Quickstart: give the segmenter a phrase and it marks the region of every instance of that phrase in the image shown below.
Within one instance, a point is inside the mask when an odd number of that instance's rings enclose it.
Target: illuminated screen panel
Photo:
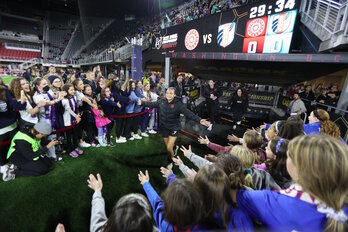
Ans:
[[[301,0],[267,0],[238,7],[228,11],[216,14],[165,29],[153,37],[153,48],[161,50],[166,50],[180,52],[235,52],[242,53],[272,53],[276,54],[283,53],[289,53],[291,43],[300,1]]]

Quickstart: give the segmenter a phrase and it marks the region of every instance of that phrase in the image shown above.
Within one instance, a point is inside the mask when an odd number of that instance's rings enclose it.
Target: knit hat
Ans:
[[[45,122],[38,122],[34,127],[35,130],[40,133],[46,135],[50,135],[52,131],[51,125]]]
[[[51,84],[53,83],[55,79],[59,78],[59,76],[53,75],[52,75],[48,77],[48,81],[49,80]]]

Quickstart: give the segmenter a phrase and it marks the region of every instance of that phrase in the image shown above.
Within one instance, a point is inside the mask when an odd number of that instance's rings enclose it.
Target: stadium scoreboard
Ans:
[[[256,53],[276,54],[289,53],[291,43],[297,15],[300,3],[300,0],[266,0],[251,4],[244,5],[230,10],[167,28],[162,30],[159,36],[153,38],[153,46],[155,49],[179,52],[211,52]]]

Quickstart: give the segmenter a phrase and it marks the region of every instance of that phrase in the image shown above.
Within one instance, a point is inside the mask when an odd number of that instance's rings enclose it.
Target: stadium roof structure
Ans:
[[[125,1],[117,0],[101,0],[97,1],[83,0],[3,0],[0,4],[2,11],[10,10],[14,12],[25,14],[33,13],[40,16],[40,12],[44,14],[45,11],[50,11],[63,13],[67,14],[88,16],[93,17],[124,18],[125,15],[145,16],[151,14],[156,11],[158,11],[158,2],[151,0],[129,0]],[[183,2],[178,0],[178,3]]]

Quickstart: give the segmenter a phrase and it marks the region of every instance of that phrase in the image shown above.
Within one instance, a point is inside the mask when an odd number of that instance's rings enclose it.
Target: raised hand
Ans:
[[[60,91],[59,93],[58,100],[61,100],[68,94],[64,91]]]
[[[264,124],[260,125],[260,129],[265,129],[266,127],[266,123],[262,123]]]
[[[217,158],[215,155],[207,154],[207,156],[206,154],[204,158],[209,161],[212,162],[216,162]]]
[[[65,232],[65,228],[63,224],[59,223],[56,228],[55,231],[56,232]]]
[[[163,177],[167,179],[170,174],[173,174],[172,168],[169,168],[161,167],[160,170],[162,174]]]
[[[188,179],[189,180],[192,182],[194,182],[194,179],[197,173],[194,169],[191,169],[190,172],[189,171],[187,177]]]
[[[208,127],[212,124],[211,123],[205,119],[201,119],[200,122],[201,125]]]
[[[89,175],[89,179],[87,180],[88,184],[88,187],[92,189],[96,192],[97,191],[101,191],[103,187],[103,185],[101,177],[99,173],[97,174],[97,178],[92,174]]]
[[[37,107],[42,107],[46,105],[46,102],[47,101],[44,100],[40,101],[37,105]]]
[[[183,164],[183,162],[179,156],[176,157],[178,158],[173,157],[172,159],[175,165],[179,166]]]
[[[142,186],[143,185],[147,182],[149,182],[149,177],[148,170],[145,171],[145,176],[144,174],[141,170],[140,173],[139,171],[138,178],[140,182]]]
[[[239,142],[239,138],[233,134],[229,135],[228,135],[227,139],[231,142]]]
[[[198,139],[198,142],[201,144],[205,144],[206,145],[210,142],[207,136],[206,135],[204,139],[201,135]]]
[[[191,147],[191,146],[190,144],[187,150],[184,146],[181,146],[180,150],[181,150],[186,157],[188,157],[188,155],[192,152]]]

